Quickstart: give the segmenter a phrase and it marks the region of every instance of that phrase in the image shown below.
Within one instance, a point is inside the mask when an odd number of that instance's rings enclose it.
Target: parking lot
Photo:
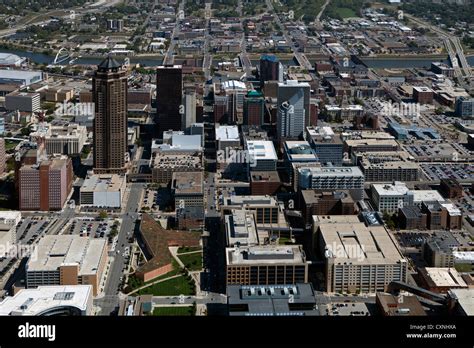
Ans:
[[[416,159],[427,161],[444,161],[442,160],[453,161],[466,159],[470,156],[466,149],[458,144],[432,144],[428,145],[416,144],[404,146],[407,152]]]
[[[366,304],[364,303],[332,303],[327,305],[326,314],[330,316],[369,316],[370,314]]]
[[[119,220],[110,219],[102,220],[97,219],[90,217],[92,218],[77,218],[73,219],[71,223],[67,225],[61,234],[66,234],[79,235],[83,237],[100,238],[108,238],[110,243],[112,241],[113,235],[116,228],[113,227],[116,223],[118,227]]]
[[[474,176],[474,165],[465,163],[461,164],[445,163],[447,164],[421,164],[422,169],[429,179],[433,180],[437,180],[445,178],[449,178],[461,180],[473,180]]]
[[[423,246],[426,241],[431,237],[428,233],[415,232],[411,233],[409,232],[405,232],[403,233],[397,233],[396,236],[400,244],[400,246],[408,248],[411,247],[419,248]]]
[[[21,220],[17,227],[17,241],[22,244],[32,244],[36,238],[40,236],[50,226],[54,224],[57,219],[53,218],[54,219],[43,217],[31,217],[27,216]]]

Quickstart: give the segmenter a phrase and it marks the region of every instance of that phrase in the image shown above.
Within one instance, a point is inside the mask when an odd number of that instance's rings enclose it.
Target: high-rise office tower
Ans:
[[[307,83],[300,83],[296,81],[289,80],[278,84],[277,99],[278,106],[277,123],[277,131],[279,139],[290,138],[297,138],[303,134],[306,125],[310,123],[310,85]]]
[[[283,67],[276,56],[272,55],[263,55],[260,59],[260,81],[262,88],[265,81],[276,81],[283,82]]]
[[[94,134],[94,172],[99,173],[125,173],[126,169],[126,165],[125,160],[127,152],[127,72],[115,59],[108,57],[100,63],[96,72],[93,78],[93,98],[95,105]]]
[[[164,131],[171,130],[178,131],[182,130],[182,116],[185,111],[183,106],[182,108],[183,90],[182,65],[166,65],[158,67],[157,72],[157,119],[160,135]]]
[[[256,91],[250,91],[244,98],[244,106],[243,123],[246,125],[250,125],[261,126],[264,122],[264,112],[265,102],[262,94]]]

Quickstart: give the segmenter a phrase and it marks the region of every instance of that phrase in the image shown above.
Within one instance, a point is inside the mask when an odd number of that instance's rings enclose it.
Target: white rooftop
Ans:
[[[427,267],[425,269],[428,276],[429,276],[436,286],[443,287],[453,287],[458,286],[467,287],[467,285],[458,272],[453,268],[443,268]]]
[[[429,202],[433,201],[444,202],[445,200],[437,190],[411,190],[413,191],[409,191],[413,194],[414,199],[414,203]]]
[[[79,271],[78,275],[87,275],[96,274],[98,271],[104,248],[107,248],[107,244],[105,239],[90,239],[86,237],[82,237],[75,235],[46,235],[40,241],[32,254],[38,256],[30,259],[27,264],[27,272],[44,271],[56,271],[60,266],[64,265],[79,264]]]
[[[85,313],[92,297],[92,285],[69,285],[67,286],[41,286],[31,289],[21,289],[18,293],[11,297],[6,297],[4,301],[0,303],[0,316],[19,315],[26,315],[31,316],[40,315],[45,311],[56,307],[67,306],[75,307]]]
[[[450,289],[449,293],[451,297],[456,299],[459,305],[468,316],[474,316],[474,289]]]
[[[222,88],[225,90],[247,90],[247,88],[244,82],[239,81],[235,80],[229,80],[231,81],[226,81],[222,83]]]
[[[238,140],[240,139],[239,135],[238,126],[220,126],[216,128],[216,139],[217,141],[228,140]]]
[[[379,196],[401,196],[405,195],[410,191],[404,182],[396,182],[393,184],[372,184],[372,188],[376,191]]]
[[[258,160],[278,160],[278,158],[272,141],[254,140],[248,140],[247,143],[247,149],[251,158]]]

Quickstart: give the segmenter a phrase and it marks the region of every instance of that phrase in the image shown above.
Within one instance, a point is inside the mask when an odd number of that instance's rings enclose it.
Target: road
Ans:
[[[211,71],[212,57],[209,52],[209,44],[211,36],[209,30],[209,25],[210,19],[212,15],[212,3],[206,3],[205,6],[205,39],[203,51],[204,52],[203,65],[203,69],[206,81],[206,82],[211,79]],[[205,95],[207,95],[207,89]]]
[[[330,0],[326,0],[326,1],[321,8],[321,9],[317,16],[316,17],[316,22],[319,23],[320,23],[320,19],[326,8],[330,2]]]
[[[0,30],[0,38],[8,36],[14,34],[19,30],[25,29],[26,27],[34,25],[40,25],[45,24],[51,21],[51,19],[44,19],[54,15],[57,17],[66,17],[70,15],[72,10],[77,15],[82,13],[93,12],[97,12],[98,8],[103,9],[109,7],[114,6],[123,1],[121,0],[99,0],[94,3],[87,6],[83,6],[73,7],[62,11],[57,9],[42,13],[40,13],[29,19],[26,22],[8,29]]]
[[[181,296],[183,297],[177,296],[172,297],[160,296],[153,296],[152,300],[153,304],[158,305],[163,305],[186,304],[192,305],[194,303],[199,304],[203,304],[205,305],[210,303],[227,304],[227,299],[226,295],[217,293],[208,292],[205,296]]]
[[[268,8],[268,12],[271,13],[273,12],[274,14],[275,21],[282,31],[285,39],[291,46],[291,48],[294,54],[296,59],[303,68],[307,70],[312,70],[312,66],[305,55],[299,51],[289,34],[288,31],[281,21],[278,14],[273,7],[272,0],[265,0]]]
[[[175,24],[172,35],[171,34],[170,43],[167,52],[163,61],[163,65],[173,64],[174,62],[174,56],[176,43],[176,39],[180,32],[181,19],[179,17],[179,12],[184,11],[185,1],[186,0],[182,0],[179,5],[177,10]]]
[[[444,42],[452,63],[453,67],[456,71],[456,75],[459,79],[459,83],[465,88],[467,88],[467,86],[463,79],[463,74],[470,78],[472,75],[470,66],[467,61],[463,50],[458,37],[452,35],[446,32],[434,25],[409,14],[405,14],[405,17],[416,23],[421,26],[427,28],[437,34],[444,39]],[[451,45],[454,45],[454,50]]]
[[[121,281],[120,279],[124,272],[126,261],[123,255],[123,251],[126,246],[131,247],[131,245],[128,241],[128,238],[132,236],[135,228],[135,222],[140,215],[137,213],[145,185],[141,183],[133,183],[129,185],[130,191],[124,214],[122,216],[122,222],[117,241],[117,251],[114,256],[110,269],[104,292],[104,296],[94,301],[95,305],[101,307],[100,315],[110,315],[116,308],[119,304],[119,288]]]

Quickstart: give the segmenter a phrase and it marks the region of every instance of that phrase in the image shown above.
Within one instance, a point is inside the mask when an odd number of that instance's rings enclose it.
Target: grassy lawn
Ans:
[[[155,316],[192,316],[194,315],[194,311],[193,306],[189,306],[183,307],[171,306],[173,307],[154,307],[152,315]]]
[[[159,283],[150,286],[137,292],[138,295],[151,294],[155,296],[167,296],[190,295],[195,295],[195,288],[194,284],[192,280],[188,281],[188,278],[185,276],[181,276]]]
[[[127,291],[131,291],[145,285],[150,284],[159,280],[163,279],[179,274],[181,270],[181,268],[177,262],[174,259],[172,260],[173,270],[167,273],[153,279],[145,283],[144,283],[138,279],[133,277],[133,276],[129,278],[129,281],[128,286],[130,287]]]
[[[202,268],[202,252],[197,252],[195,253],[179,255],[178,256],[181,261],[182,261],[186,268],[190,270],[190,271],[194,271],[201,270]]]
[[[7,140],[5,140],[5,150],[7,151],[15,148],[19,143],[19,141]]]
[[[352,9],[348,8],[337,8],[336,11],[339,15],[343,18],[357,17],[357,15]]]
[[[199,246],[195,246],[197,247],[179,247],[177,252],[178,254],[202,250],[203,249]]]

